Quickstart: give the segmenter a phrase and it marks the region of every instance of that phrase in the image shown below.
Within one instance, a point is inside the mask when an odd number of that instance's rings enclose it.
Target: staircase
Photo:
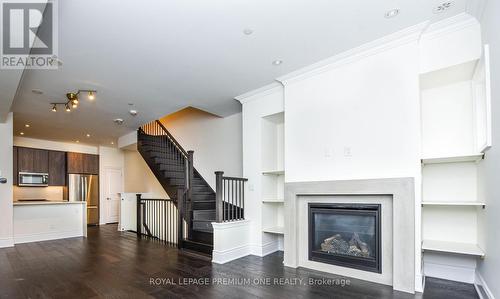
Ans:
[[[213,233],[212,222],[224,222],[244,219],[243,211],[244,203],[244,183],[247,179],[223,177],[221,172],[216,172],[217,194],[200,174],[193,165],[193,151],[185,151],[182,147],[168,131],[160,121],[156,120],[143,126],[138,129],[137,147],[139,152],[150,168],[170,198],[177,207],[180,221],[177,226],[179,230],[178,247],[182,249],[186,249],[209,255],[213,252]]]

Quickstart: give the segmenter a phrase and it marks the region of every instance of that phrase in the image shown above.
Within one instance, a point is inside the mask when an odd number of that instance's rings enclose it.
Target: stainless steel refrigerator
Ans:
[[[99,196],[98,175],[70,174],[69,175],[69,183],[68,187],[69,195],[68,197],[69,201],[87,201],[87,225],[99,225]]]

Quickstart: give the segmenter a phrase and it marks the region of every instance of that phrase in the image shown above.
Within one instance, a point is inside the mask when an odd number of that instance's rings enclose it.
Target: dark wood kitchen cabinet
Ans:
[[[98,175],[99,173],[99,157],[98,155],[84,154],[84,164],[83,162],[84,172],[86,174],[93,174]]]
[[[99,174],[99,155],[86,154],[69,152],[67,154],[67,169],[68,173],[81,174]]]
[[[17,164],[18,172],[46,173],[48,173],[48,165],[49,161],[48,157],[49,155],[47,150],[37,149],[30,148],[18,147],[17,152]]]
[[[49,186],[66,186],[66,152],[56,151],[49,151],[48,157],[49,165]]]

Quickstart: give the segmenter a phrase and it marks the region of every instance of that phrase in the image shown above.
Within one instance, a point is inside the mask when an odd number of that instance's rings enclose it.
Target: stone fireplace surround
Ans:
[[[284,265],[295,268],[303,267],[380,283],[392,284],[394,290],[415,293],[415,201],[414,178],[390,178],[386,179],[352,180],[285,183],[285,212]],[[330,267],[304,260],[301,256],[305,246],[307,252],[307,242],[302,242],[303,225],[307,223],[307,207],[307,202],[345,202],[351,196],[353,202],[382,203],[383,210],[388,207],[392,209],[392,213],[383,213],[382,218],[386,217],[385,223],[391,223],[392,234],[387,240],[387,232],[382,241],[383,261],[388,256],[393,259],[386,265],[392,266],[392,271],[388,271],[378,274],[336,266]],[[392,250],[383,249],[387,246],[392,244]],[[392,216],[392,221],[387,220]]]

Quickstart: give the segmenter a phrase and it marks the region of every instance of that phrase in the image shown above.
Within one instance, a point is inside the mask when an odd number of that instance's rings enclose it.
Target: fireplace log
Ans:
[[[369,248],[367,244],[361,240],[357,232],[354,232],[352,237],[350,241],[349,240],[349,245],[356,248],[361,252],[363,256],[369,256],[370,252],[369,253]]]

